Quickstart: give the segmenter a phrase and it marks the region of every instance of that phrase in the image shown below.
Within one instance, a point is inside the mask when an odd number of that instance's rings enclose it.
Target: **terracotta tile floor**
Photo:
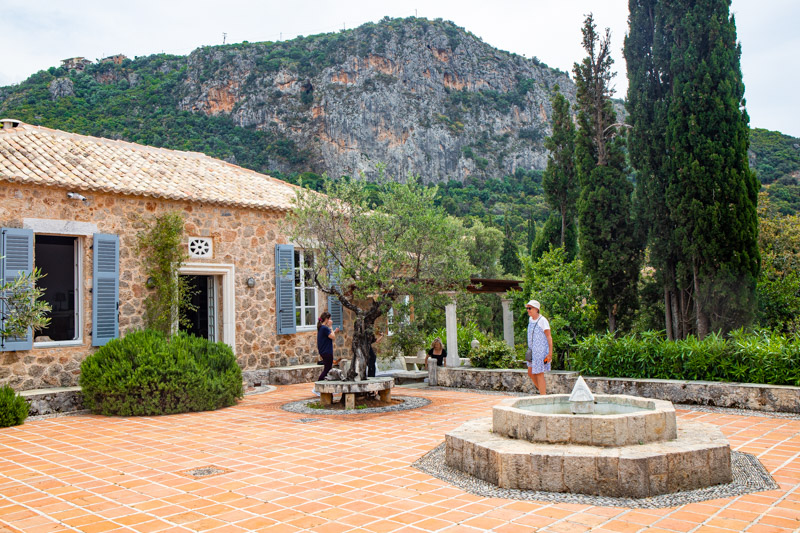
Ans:
[[[27,421],[23,426],[0,429],[0,532],[115,531],[156,532],[313,531],[323,533],[354,532],[581,532],[661,532],[800,531],[800,421],[679,411],[679,420],[698,420],[719,425],[735,449],[756,454],[781,487],[777,490],[662,509],[632,509],[483,498],[464,492],[410,467],[411,463],[443,441],[444,433],[470,419],[491,415],[491,407],[503,396],[421,389],[396,389],[397,395],[421,395],[433,400],[428,407],[405,412],[335,416],[291,414],[280,409],[283,403],[311,397],[309,384],[278,387],[276,391],[246,397],[238,406],[214,412],[147,418],[118,418],[79,416]],[[225,472],[221,474],[195,479],[185,471],[210,465]]]

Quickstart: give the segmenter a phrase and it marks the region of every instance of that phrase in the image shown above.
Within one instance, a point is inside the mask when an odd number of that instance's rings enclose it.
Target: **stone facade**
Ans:
[[[7,384],[18,390],[73,386],[78,384],[81,361],[95,349],[91,347],[92,297],[92,232],[118,235],[120,239],[119,334],[143,327],[144,302],[149,293],[137,248],[137,235],[153,217],[172,211],[181,211],[185,217],[185,236],[212,239],[213,256],[205,258],[191,258],[190,262],[198,268],[209,268],[213,276],[215,264],[233,275],[228,284],[218,283],[218,302],[234,302],[233,323],[224,323],[224,303],[217,310],[220,327],[218,339],[231,338],[224,328],[235,328],[235,353],[243,371],[255,371],[272,367],[314,363],[317,359],[316,330],[299,331],[291,335],[276,335],[275,244],[288,242],[280,229],[285,211],[255,208],[231,207],[194,202],[97,192],[84,192],[85,202],[66,197],[67,189],[4,182],[0,187],[0,226],[23,228],[49,227],[57,235],[60,228],[70,229],[80,238],[80,285],[82,297],[80,340],[55,346],[34,346],[31,351],[0,352],[0,385]],[[336,344],[336,357],[347,356],[349,339],[340,335]],[[326,299],[318,292],[319,313],[326,307]],[[252,288],[246,283],[249,277],[256,281]],[[231,290],[235,293],[224,298],[222,292]]]

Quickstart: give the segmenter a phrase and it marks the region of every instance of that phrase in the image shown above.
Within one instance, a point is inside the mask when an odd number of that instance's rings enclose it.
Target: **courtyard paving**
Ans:
[[[157,417],[123,418],[82,415],[28,421],[22,426],[0,429],[0,532],[113,531],[160,532],[312,531],[321,533],[354,532],[586,532],[787,532],[800,530],[800,423],[798,419],[678,409],[678,421],[704,421],[719,426],[735,450],[755,454],[777,482],[780,489],[660,509],[638,509],[480,497],[461,490],[417,470],[410,465],[443,441],[446,432],[473,418],[491,416],[491,407],[505,396],[471,392],[414,388],[395,389],[395,395],[425,397],[432,403],[418,409],[376,414],[318,415],[286,412],[281,405],[312,397],[310,384],[281,386],[274,391],[246,396],[237,406],[217,411]]]

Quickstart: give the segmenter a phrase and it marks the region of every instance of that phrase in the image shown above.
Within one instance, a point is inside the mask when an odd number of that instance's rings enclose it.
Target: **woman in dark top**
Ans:
[[[333,364],[333,342],[335,339],[335,334],[341,329],[331,330],[332,324],[331,314],[326,311],[322,313],[318,320],[317,325],[318,332],[317,337],[317,348],[324,365],[323,370],[317,381],[322,381],[331,369]]]
[[[433,340],[431,348],[427,351],[426,366],[427,366],[430,358],[434,358],[437,362],[437,366],[446,366],[445,361],[447,354],[446,350],[443,346],[441,339],[437,337]]]

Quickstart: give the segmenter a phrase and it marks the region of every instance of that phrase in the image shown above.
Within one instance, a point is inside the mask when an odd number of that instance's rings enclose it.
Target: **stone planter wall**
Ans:
[[[764,411],[800,413],[800,387],[720,382],[594,377],[583,377],[594,394],[620,394],[666,400],[676,403],[694,404]],[[471,368],[453,368],[446,367],[438,369],[438,386],[446,387],[518,392],[538,394],[525,370],[495,370]],[[548,394],[569,394],[578,376],[577,372],[553,372],[545,374]]]

